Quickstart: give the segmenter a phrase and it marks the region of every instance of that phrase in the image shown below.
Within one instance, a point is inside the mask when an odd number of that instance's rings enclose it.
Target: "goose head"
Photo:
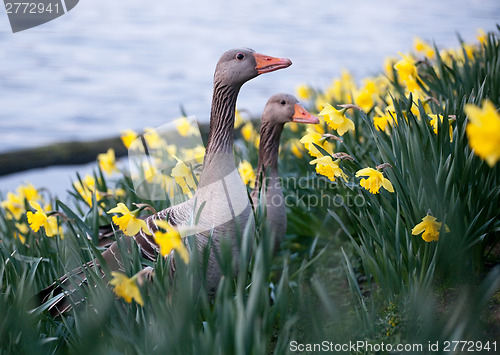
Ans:
[[[215,74],[214,80],[220,84],[230,86],[239,86],[261,74],[270,72],[291,66],[292,62],[286,58],[277,58],[257,53],[253,50],[248,48],[240,48],[226,51],[220,58],[217,64]]]
[[[319,123],[319,119],[311,114],[301,106],[298,100],[293,95],[285,94],[274,94],[268,101],[264,109],[262,116],[262,124],[284,124],[290,122],[304,123],[315,124]]]

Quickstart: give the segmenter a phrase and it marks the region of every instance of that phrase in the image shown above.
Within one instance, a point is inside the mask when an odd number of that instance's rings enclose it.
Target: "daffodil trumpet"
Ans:
[[[450,230],[446,224],[442,227],[442,222],[437,222],[436,216],[434,218],[429,210],[427,215],[423,218],[421,222],[416,225],[412,230],[412,235],[417,235],[422,234],[422,239],[426,242],[438,241],[440,233],[443,228],[446,233],[450,232]]]
[[[379,171],[379,169],[374,169],[367,167],[369,168],[364,168],[358,171],[355,176],[357,177],[366,176],[360,180],[360,186],[364,188],[370,192],[370,193],[375,194],[379,193],[380,188],[382,187],[389,192],[393,194],[394,190],[392,184],[388,179],[383,176],[382,172]]]
[[[119,226],[120,230],[122,230],[125,234],[129,236],[133,236],[141,230],[146,234],[151,235],[151,233],[144,220],[137,217],[139,213],[139,209],[134,210],[130,211],[124,203],[118,203],[116,207],[112,209],[107,212],[108,214],[113,213],[118,213],[122,215],[121,217],[115,215],[112,219],[115,224]]]
[[[328,103],[323,103],[323,108],[319,114],[319,115],[324,117],[325,121],[328,125],[332,129],[336,130],[339,135],[342,136],[350,130],[355,130],[354,122],[345,116],[346,110],[351,107],[344,107],[339,110],[335,109],[332,105]]]
[[[137,304],[143,306],[144,304],[143,299],[136,281],[140,281],[140,272],[129,278],[121,272],[110,272],[113,278],[110,282],[110,286],[112,284],[114,293],[119,297],[123,298],[127,303],[131,303],[133,299]]]

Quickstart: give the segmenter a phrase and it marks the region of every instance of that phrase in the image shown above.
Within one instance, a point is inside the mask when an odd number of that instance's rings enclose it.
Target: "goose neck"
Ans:
[[[237,97],[239,92],[240,86],[232,86],[219,84],[215,81],[212,103],[210,122],[210,129],[207,142],[205,162],[210,161],[210,157],[217,153],[225,153],[232,154],[233,149],[234,135],[235,110]]]

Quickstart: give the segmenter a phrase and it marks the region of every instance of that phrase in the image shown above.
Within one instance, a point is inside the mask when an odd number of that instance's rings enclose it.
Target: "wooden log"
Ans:
[[[51,166],[56,165],[73,165],[84,164],[95,160],[98,154],[106,152],[108,148],[113,148],[117,157],[123,156],[127,154],[127,150],[118,136],[113,138],[103,139],[90,142],[65,142],[52,144],[40,147],[24,149],[5,153],[0,153],[0,176],[31,169]]]

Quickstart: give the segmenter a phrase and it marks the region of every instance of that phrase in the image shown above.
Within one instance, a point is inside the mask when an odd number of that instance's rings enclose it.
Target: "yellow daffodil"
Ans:
[[[249,142],[253,140],[256,134],[256,132],[252,123],[251,122],[247,122],[241,129],[241,134],[245,141]]]
[[[125,189],[121,188],[117,188],[112,191],[111,192],[112,195],[118,197],[122,198],[123,197],[127,194],[126,193]]]
[[[402,59],[395,63],[394,66],[400,78],[406,85],[409,91],[414,91],[419,89],[417,81],[418,74],[417,73],[417,69],[414,63],[415,61],[410,57],[404,55],[400,53]]]
[[[463,47],[464,49],[466,54],[469,59],[474,59],[474,54],[476,50],[476,48],[474,45],[465,43],[464,42]]]
[[[171,175],[182,189],[185,194],[192,196],[191,189],[195,191],[197,186],[195,181],[191,170],[184,162],[178,161],[176,165],[172,170]]]
[[[161,174],[159,173],[157,168],[155,164],[154,164],[149,161],[143,161],[142,164],[142,171],[144,175],[144,179],[149,183],[158,183],[160,178],[161,178]]]
[[[394,108],[394,104],[389,104],[385,109],[386,112],[392,115],[393,119],[392,122],[388,122],[396,125],[399,123],[398,122],[396,118],[397,116],[396,109]],[[418,107],[415,105],[411,105],[411,109],[410,110],[412,114],[420,120]],[[408,122],[408,112],[405,110],[401,110],[401,112],[405,120]],[[415,94],[418,91],[414,91]],[[414,95],[418,96],[418,93]]]
[[[436,241],[439,239],[440,230],[441,228],[442,222],[436,222],[436,218],[430,215],[426,215],[422,220],[422,222],[418,223],[412,230],[412,235],[417,235],[423,232],[422,236],[423,240],[427,242]],[[446,232],[449,232],[449,228],[445,225]]]
[[[185,161],[189,161],[194,160],[199,163],[202,163],[205,155],[205,149],[202,145],[198,145],[191,149],[183,149],[181,155],[183,160]]]
[[[342,69],[341,74],[340,80],[344,89],[349,92],[355,90],[356,86],[356,84],[353,76],[350,71],[346,69]]]
[[[420,86],[419,86],[416,78],[410,77],[405,81],[405,82],[408,91],[413,92],[420,90]]]
[[[299,159],[303,159],[302,146],[299,140],[297,139],[292,139],[289,141],[291,146],[291,151],[294,155],[296,157]]]
[[[26,240],[26,234],[28,233],[29,229],[27,225],[23,223],[15,223],[16,230],[14,236],[15,234],[15,238],[19,239],[22,243],[23,244],[25,244]]]
[[[254,141],[253,144],[256,149],[258,149],[260,144],[260,134],[256,134],[254,137]]]
[[[424,110],[427,114],[432,114],[432,110],[429,104],[432,100],[433,102],[435,100],[431,98],[428,95],[423,92],[419,90],[416,91],[412,93],[414,103],[416,103],[420,100],[423,106]],[[411,110],[414,115],[420,119],[420,113],[417,104],[413,104],[411,107]],[[444,105],[442,108],[444,109]]]
[[[320,135],[324,135],[326,132],[326,128],[325,130],[326,123],[323,117],[318,117],[319,121],[319,123],[306,128],[306,131],[309,132],[316,132],[320,134]]]
[[[131,303],[133,298],[137,304],[143,306],[144,303],[140,291],[136,282],[137,274],[130,278],[129,278],[124,274],[120,272],[113,272],[110,274],[114,277],[110,282],[111,285],[114,286],[113,290],[116,295],[123,298],[127,303]]]
[[[483,29],[479,29],[478,28],[476,37],[478,41],[482,44],[486,44],[488,40],[488,35]]]
[[[99,154],[97,158],[100,168],[108,174],[112,174],[113,172],[117,172],[115,153],[114,149],[110,148],[109,148],[106,153]]]
[[[73,185],[76,190],[82,198],[86,201],[89,206],[92,206],[92,192],[85,186],[79,181],[78,180],[73,182]]]
[[[180,234],[176,229],[168,224],[168,222],[161,220],[156,221],[157,226],[166,232],[157,231],[154,236],[156,242],[160,247],[160,252],[162,256],[168,255],[172,250],[176,250],[186,264],[189,262],[189,255],[186,247],[182,241]]]
[[[355,95],[355,97],[354,102],[359,106],[365,111],[369,111],[374,104],[373,94],[366,90],[359,90]]]
[[[146,128],[144,133],[143,135],[147,145],[149,149],[160,149],[165,145],[165,141],[163,140],[155,129],[151,128]]]
[[[174,144],[165,144],[164,148],[163,146],[164,151],[168,154],[169,157],[171,157],[177,154],[177,146]]]
[[[345,117],[345,113],[346,109],[345,108],[341,110],[337,110],[331,105],[325,102],[323,110],[318,115],[324,116],[325,120],[329,126],[333,129],[337,130],[337,133],[341,136],[349,130],[354,130],[355,128],[354,124],[349,118]]]
[[[289,122],[286,126],[293,132],[298,132],[299,130],[299,124],[295,122]]]
[[[316,164],[316,172],[329,178],[333,183],[337,177],[341,177],[344,181],[347,181],[347,175],[343,172],[339,166],[340,159],[333,161],[332,156],[322,156],[322,157],[315,159],[310,162],[311,165]]]
[[[47,221],[47,225],[45,226],[44,226],[46,233],[47,236],[51,237],[55,235],[57,235],[62,239],[64,239],[64,236],[62,226],[59,226],[57,222],[57,218],[53,216],[49,216]]]
[[[375,79],[371,78],[363,79],[364,84],[363,87],[356,91],[355,95],[354,102],[366,112],[370,110],[373,106],[378,95],[379,90]]]
[[[235,112],[235,121],[234,128],[237,129],[242,126],[245,122],[246,121],[243,117],[239,111],[239,110],[236,109]]]
[[[394,123],[394,119],[393,118],[389,112],[384,113],[379,107],[375,107],[375,110],[376,114],[373,118],[374,125],[377,130],[381,131],[385,131],[387,132],[388,125]]]
[[[325,97],[327,96],[320,94],[316,96],[315,103],[316,110],[319,112],[320,111],[323,109],[323,106],[325,102],[330,101],[329,97]]]
[[[390,114],[394,117],[396,117],[396,111],[393,104],[389,104],[391,105],[388,105],[385,109],[386,112]]]
[[[385,95],[389,89],[390,85],[390,81],[386,75],[380,74],[378,76],[373,79],[376,86],[376,92],[375,92],[379,97]]]
[[[433,114],[428,114],[428,115],[431,119],[430,124],[433,128],[434,133],[437,134],[438,132],[438,116],[441,123],[443,122],[443,118],[444,117]],[[449,130],[450,142],[454,141],[453,140],[453,128],[450,123],[449,126]]]
[[[402,58],[394,64],[394,67],[403,81],[405,81],[410,77],[416,78],[417,74],[417,69],[415,65],[414,66],[414,61],[411,57],[403,55],[404,54],[399,53]]]
[[[360,185],[370,192],[370,193],[375,194],[379,193],[380,188],[383,187],[390,192],[394,192],[392,184],[388,179],[383,176],[382,172],[371,168],[365,168],[360,170],[356,173],[356,177],[367,176],[368,178],[364,178],[360,180]]]
[[[343,98],[345,97],[344,92],[345,91],[341,80],[337,78],[333,80],[330,86],[326,88],[325,92],[325,96],[321,95],[322,94],[318,95],[316,103],[317,110],[320,111],[323,107],[323,103],[327,101],[344,101]]]
[[[164,189],[168,197],[171,199],[174,197],[176,191],[177,183],[176,183],[174,178],[165,175],[163,178]]]
[[[466,131],[469,141],[469,145],[474,151],[474,153],[487,162],[490,167],[494,166],[500,158],[500,115],[491,101],[485,99],[482,109],[474,105],[470,104],[465,106],[465,111],[468,116],[469,123],[467,124]]]
[[[323,148],[324,150],[333,155],[333,149],[329,142],[320,134],[316,132],[312,129],[307,130],[308,133],[300,139],[300,143],[304,144],[305,149],[307,149],[310,155],[317,158],[318,158],[324,155],[316,148],[315,144]]]
[[[130,129],[123,131],[122,132],[121,138],[122,142],[128,150],[132,143],[133,142],[137,139],[138,136],[136,132]]]
[[[394,71],[393,73],[395,63],[399,60],[398,59],[393,57],[386,57],[384,60],[384,71],[387,76],[390,79],[388,80],[393,80],[394,78]]]
[[[96,186],[96,179],[92,176],[88,174],[86,174],[82,181],[85,187],[86,188],[90,190],[94,190]]]
[[[52,216],[48,216],[39,204],[38,202],[34,201],[28,201],[31,207],[36,210],[36,212],[28,211],[27,214],[27,218],[31,228],[34,232],[38,232],[41,227],[44,227],[47,236],[51,237],[58,233],[58,228],[57,221],[56,217]]]
[[[442,49],[444,50],[440,50],[439,55],[442,61],[448,66],[452,66],[452,63],[454,56],[455,58],[454,51],[450,49]]]
[[[179,134],[184,137],[192,136],[197,134],[198,132],[198,128],[186,117],[182,117],[180,118],[175,120],[176,127]]]
[[[92,199],[94,192],[96,195],[96,200],[98,201],[102,198],[102,194],[96,189],[96,183],[95,178],[87,174],[82,180],[82,182],[78,181],[74,181],[73,185],[79,194],[90,207],[92,207]]]
[[[7,199],[0,203],[1,207],[5,209],[10,214],[7,214],[7,218],[11,219],[12,217],[17,220],[19,220],[25,211],[24,198],[18,195],[8,191],[7,195]]]
[[[0,206],[5,209],[8,213],[6,217],[9,219],[19,220],[25,212],[25,200],[29,201],[36,200],[40,200],[41,198],[36,188],[31,184],[29,183],[24,185],[20,185],[16,190],[17,194],[10,192],[7,193],[7,199],[0,202]]]
[[[254,188],[255,184],[255,180],[256,176],[252,166],[248,161],[244,160],[243,160],[239,163],[238,170],[238,171],[242,180],[244,184],[249,186],[250,188]]]
[[[298,98],[303,100],[307,100],[311,98],[311,90],[307,85],[303,84],[300,85],[296,87],[296,91]]]
[[[431,46],[420,38],[416,37],[414,40],[414,48],[417,53],[422,54],[429,58],[433,58],[435,56],[435,52],[432,46]]]
[[[363,79],[363,86],[362,90],[366,90],[368,93],[373,94],[378,94],[379,91],[377,82],[380,80],[382,80],[376,77],[374,78],[367,78]]]
[[[139,212],[139,209],[132,211],[130,211],[124,203],[118,203],[117,207],[112,209],[107,212],[108,214],[113,213],[119,213],[123,215],[121,217],[117,216],[113,216],[112,220],[125,234],[129,236],[133,236],[137,234],[141,229],[145,234],[152,235],[148,228],[145,221],[136,217]]]
[[[26,199],[27,201],[38,200],[42,197],[38,194],[38,190],[31,184],[27,183],[29,184],[19,186],[16,190],[17,190],[19,196],[22,198]]]
[[[340,78],[335,78],[330,86],[325,91],[326,96],[318,95],[316,104],[319,112],[323,106],[319,105],[326,101],[348,102],[352,102],[352,92],[356,91],[356,85],[354,80],[350,72],[344,69],[341,74]]]

